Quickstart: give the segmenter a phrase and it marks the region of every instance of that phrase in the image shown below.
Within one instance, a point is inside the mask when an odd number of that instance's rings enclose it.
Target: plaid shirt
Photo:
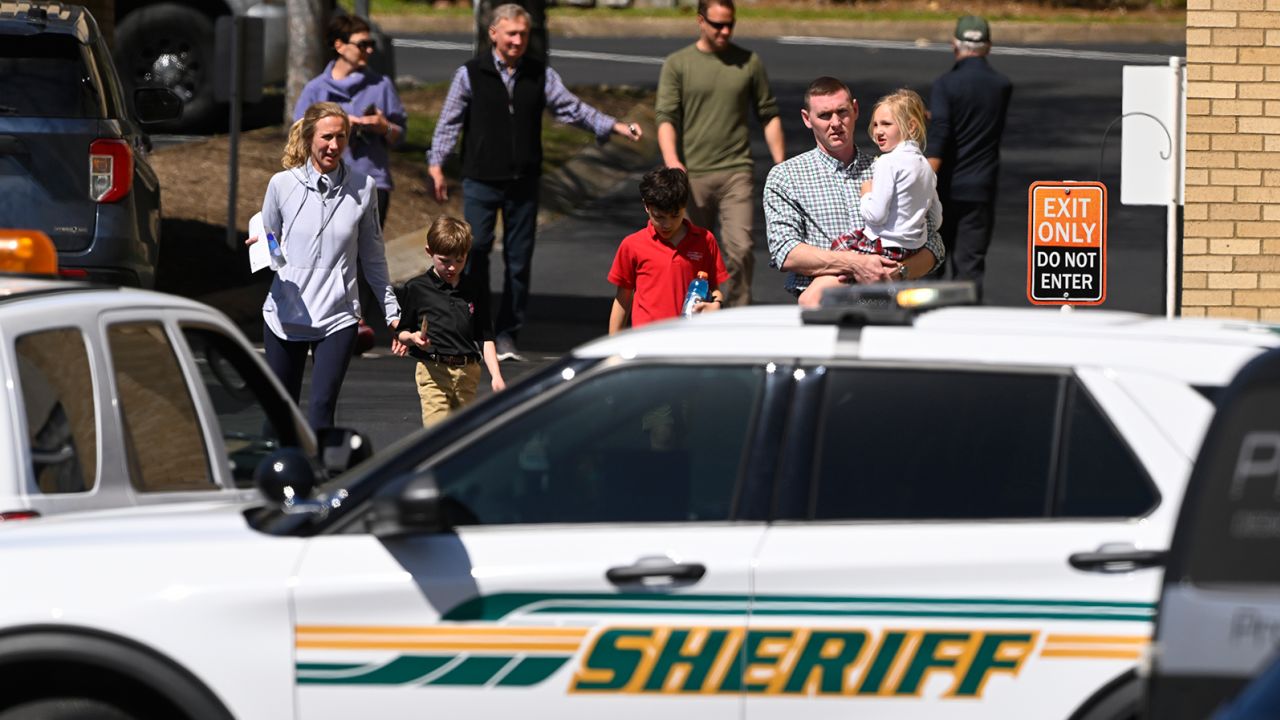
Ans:
[[[861,184],[873,176],[873,158],[855,147],[856,155],[847,166],[817,147],[773,167],[766,180],[763,201],[766,219],[767,237],[772,267],[781,268],[788,254],[801,242],[828,251],[832,240],[864,226],[861,204]],[[932,252],[936,260],[934,270],[940,265],[945,252],[935,225],[928,223],[925,248]],[[811,277],[789,273],[785,288],[797,295],[811,283]]]
[[[566,88],[561,78],[555,70],[547,66],[544,88],[546,105],[557,122],[576,125],[595,134],[599,143],[604,143],[609,139],[616,119],[599,111],[583,102]],[[434,131],[431,148],[428,152],[428,165],[443,165],[445,159],[452,152],[461,131],[466,111],[472,96],[470,80],[466,67],[462,65],[455,72]],[[494,53],[494,63],[507,88],[508,94],[512,93],[516,77],[520,71],[518,64],[515,73],[506,73],[506,64]]]

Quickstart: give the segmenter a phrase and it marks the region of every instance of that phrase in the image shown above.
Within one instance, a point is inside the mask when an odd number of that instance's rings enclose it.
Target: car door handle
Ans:
[[[605,574],[608,581],[616,585],[632,584],[653,578],[668,578],[672,580],[695,582],[701,579],[706,573],[706,566],[700,563],[678,563],[669,561],[657,563],[642,562],[627,566],[614,567],[607,570]]]
[[[1168,553],[1164,550],[1140,550],[1136,549],[1110,550],[1103,548],[1097,551],[1075,553],[1069,556],[1068,561],[1073,568],[1081,571],[1107,573],[1124,573],[1146,568],[1164,566]]]

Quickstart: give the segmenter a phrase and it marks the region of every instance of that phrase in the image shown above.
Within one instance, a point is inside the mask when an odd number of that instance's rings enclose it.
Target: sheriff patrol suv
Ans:
[[[0,714],[66,705],[139,718],[415,718],[425,716],[599,718],[1130,718],[1141,704],[1133,671],[1151,636],[1163,550],[1217,392],[1243,364],[1280,340],[1268,327],[1233,321],[1164,319],[1095,310],[949,308],[920,313],[859,305],[803,315],[797,307],[754,307],[650,326],[587,344],[555,365],[311,491],[317,471],[307,458],[282,450],[259,467],[259,481],[280,502],[264,507],[178,505],[58,518],[1,532]],[[944,289],[914,286],[888,296],[918,304]]]
[[[0,442],[0,521],[78,510],[219,498],[246,500],[257,498],[251,472],[262,458],[281,447],[296,447],[311,455],[317,444],[301,415],[238,330],[219,312],[198,302],[156,293],[44,279],[30,273],[56,274],[56,251],[48,237],[36,231],[0,231]],[[28,276],[5,275],[18,270]]]

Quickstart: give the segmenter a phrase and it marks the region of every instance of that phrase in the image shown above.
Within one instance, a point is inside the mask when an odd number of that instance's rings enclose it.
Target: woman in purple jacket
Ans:
[[[328,25],[328,38],[336,56],[319,75],[309,81],[298,98],[293,113],[295,121],[302,118],[308,107],[318,102],[332,102],[342,106],[351,121],[351,134],[344,160],[348,167],[373,179],[376,186],[379,226],[384,227],[393,183],[389,163],[389,149],[404,137],[407,121],[406,113],[391,78],[379,74],[367,63],[376,46],[368,21],[354,15],[335,15]],[[378,299],[365,282],[360,273],[360,298],[371,317],[360,319],[363,327],[365,319],[380,320]],[[356,354],[371,348],[373,336],[365,330],[357,343]]]

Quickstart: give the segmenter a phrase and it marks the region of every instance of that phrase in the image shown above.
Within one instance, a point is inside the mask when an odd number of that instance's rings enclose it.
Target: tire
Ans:
[[[84,698],[61,698],[34,701],[13,707],[0,713],[0,720],[136,720],[133,716],[107,704]]]
[[[1141,718],[1144,704],[1144,686],[1133,671],[1129,671],[1110,682],[1072,715],[1071,720],[1137,720]]]
[[[169,87],[185,102],[180,120],[158,125],[158,129],[194,128],[209,124],[213,119],[216,108],[213,83],[214,61],[214,28],[211,19],[194,9],[173,3],[142,6],[129,14],[116,26],[114,59],[131,104],[133,89],[140,87]]]

